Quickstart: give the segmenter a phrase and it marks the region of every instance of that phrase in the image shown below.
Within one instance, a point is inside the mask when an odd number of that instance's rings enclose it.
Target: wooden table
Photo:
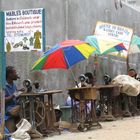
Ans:
[[[47,128],[48,129],[52,131],[58,131],[60,135],[60,130],[55,127],[54,124],[56,120],[55,111],[54,111],[53,96],[55,94],[62,93],[62,90],[51,90],[53,91],[49,91],[42,93],[40,93],[48,96],[48,110],[47,108],[48,112],[48,119],[47,117],[48,121]]]
[[[82,124],[83,126],[86,120],[87,113],[85,113],[87,109],[83,110],[83,108],[86,108],[86,103],[89,102],[91,103],[91,111],[93,114],[91,114],[91,119],[90,117],[91,121],[92,119],[91,124],[93,120],[93,115],[94,113],[94,120],[96,120],[95,101],[97,98],[97,92],[99,92],[100,100],[99,99],[99,104],[101,112],[101,114],[99,120],[113,120],[115,119],[113,115],[112,116],[113,104],[113,99],[115,99],[120,94],[119,90],[119,86],[117,85],[97,85],[93,87],[88,87],[76,88],[68,89],[70,95],[73,100],[72,101],[72,122],[77,121],[77,112],[75,108],[75,103],[76,105],[78,100],[79,101],[80,107],[79,106],[80,112],[80,117],[78,116],[80,118],[79,121],[83,123]],[[104,108],[106,105],[106,112],[104,112]],[[113,108],[117,108],[117,103],[116,106]]]
[[[25,104],[27,100],[29,103],[30,115],[29,113],[30,118],[30,122],[32,126],[32,131],[36,133],[37,135],[41,137],[43,135],[39,132],[38,132],[36,128],[37,128],[37,126],[35,122],[36,119],[35,116],[36,118],[35,113],[36,113],[35,110],[35,104],[39,97],[39,99],[44,99],[45,94],[46,95],[48,96],[48,100],[49,114],[49,118],[50,122],[48,128],[54,129],[54,123],[55,117],[53,105],[53,94],[60,93],[63,91],[61,90],[50,90],[52,91],[47,91],[35,93],[34,92],[28,93],[24,93],[20,95],[20,100],[22,113],[21,113],[23,118],[26,118],[26,110],[25,106],[26,108]],[[46,109],[46,104],[45,106],[43,100],[39,100],[39,104],[40,102],[42,106],[43,104],[45,109]],[[43,120],[42,120],[43,122],[45,121]],[[39,117],[39,114],[38,115]]]
[[[120,116],[118,117],[130,117],[135,115],[139,115],[140,113],[140,111],[138,107],[137,102],[138,96],[128,96],[127,94],[123,93],[121,93],[120,96],[120,103],[119,101],[120,105],[120,115],[119,113]]]
[[[101,128],[101,126],[97,120],[95,108],[95,101],[97,97],[96,90],[98,90],[94,87],[82,87],[80,88],[76,88],[68,89],[70,96],[72,100],[71,99],[72,107],[72,123],[76,123],[78,122],[80,123],[80,127],[78,127],[80,131],[84,131],[91,128],[91,127],[95,126]],[[91,109],[89,109],[88,104],[90,105]]]
[[[115,120],[114,116],[113,115],[112,110],[115,109],[117,109],[117,103],[118,102],[114,103],[114,108],[113,107],[113,100],[115,101],[114,99],[118,96],[120,95],[120,90],[118,85],[97,85],[95,88],[99,91],[100,97],[100,101],[99,101],[101,113],[101,115],[99,119],[104,121],[105,120]],[[106,106],[106,112],[104,111],[105,109]]]

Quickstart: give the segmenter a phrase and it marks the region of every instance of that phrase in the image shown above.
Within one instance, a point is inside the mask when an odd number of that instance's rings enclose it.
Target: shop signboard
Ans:
[[[15,10],[5,11],[5,52],[10,52],[27,51],[33,51],[31,50],[38,51],[42,51],[45,47],[45,12],[43,8],[38,8],[34,9],[27,9]]]

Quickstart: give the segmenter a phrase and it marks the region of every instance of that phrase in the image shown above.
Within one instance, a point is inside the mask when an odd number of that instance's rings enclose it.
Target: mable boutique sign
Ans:
[[[36,9],[25,9],[19,10],[5,11],[5,50],[6,52],[19,51],[28,51],[35,50],[42,51],[43,47],[44,32],[44,28],[43,27],[45,23],[44,22],[44,10],[43,8],[40,8]]]

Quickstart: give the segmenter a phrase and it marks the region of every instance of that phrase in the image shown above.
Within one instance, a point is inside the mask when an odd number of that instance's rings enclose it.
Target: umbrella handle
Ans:
[[[75,83],[77,87],[79,87],[78,83],[75,79]]]

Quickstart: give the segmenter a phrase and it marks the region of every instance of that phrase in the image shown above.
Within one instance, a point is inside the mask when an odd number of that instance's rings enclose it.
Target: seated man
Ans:
[[[16,122],[19,118],[19,115],[20,107],[17,103],[16,98],[17,97],[22,93],[18,91],[15,82],[14,84],[14,80],[17,80],[19,78],[14,67],[10,66],[7,66],[6,69],[6,80],[5,95],[5,112],[7,116],[8,114],[9,118],[6,122],[6,125],[10,132],[14,132],[16,127]]]
[[[134,105],[131,103],[133,102],[134,99],[134,102],[135,105],[136,100],[135,102],[134,98],[135,100],[136,98],[135,97],[126,95],[127,94],[123,94],[122,99],[123,103],[122,101],[122,108],[124,111],[123,115],[124,117],[128,117],[132,115],[133,113],[134,115],[133,109],[130,109],[130,106]],[[129,76],[135,78],[133,79],[137,79],[137,74],[135,69],[132,68],[128,70],[128,74]]]
[[[0,131],[0,140],[11,140],[11,134],[10,134],[8,129],[5,127],[4,128],[4,133],[7,135],[5,135],[3,139],[3,137],[1,133]],[[5,119],[6,122],[9,118],[9,117],[5,115],[4,119]],[[0,121],[0,126],[1,124],[1,119]],[[1,118],[1,114],[0,112],[0,116]]]
[[[136,69],[129,69],[128,71],[128,75],[136,79],[137,78],[137,74],[135,70]]]
[[[131,98],[131,101],[130,101],[131,105],[135,105],[135,106],[133,106],[133,108],[136,108],[136,110],[137,110],[137,108],[140,108],[140,94],[136,98],[135,97]],[[136,80],[140,81],[140,78],[138,77],[136,70],[132,68],[131,69],[129,69],[128,74],[130,76],[136,79]],[[132,113],[136,114],[133,111]],[[138,113],[139,111],[137,111]],[[132,108],[132,107],[131,107]],[[133,110],[133,109],[132,110]]]

